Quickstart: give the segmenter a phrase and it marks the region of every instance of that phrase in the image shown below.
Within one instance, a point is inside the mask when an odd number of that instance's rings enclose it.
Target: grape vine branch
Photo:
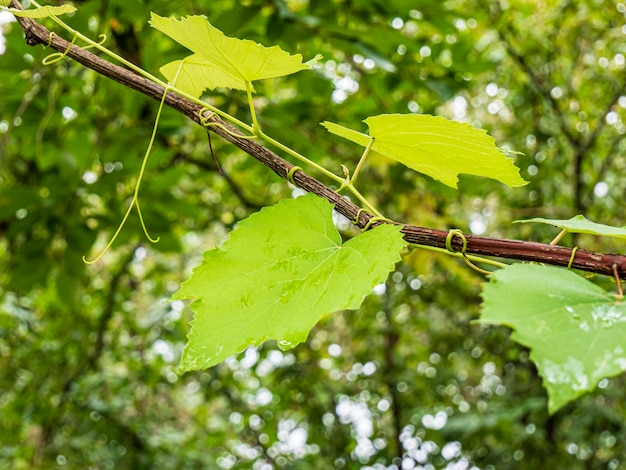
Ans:
[[[383,223],[393,223],[403,225],[401,232],[408,243],[448,251],[446,241],[458,254],[462,249],[467,254],[471,254],[523,261],[532,261],[558,266],[564,266],[595,273],[626,278],[626,255],[593,252],[541,243],[510,239],[499,239],[473,235],[453,236],[450,243],[449,231],[385,221],[369,222],[373,215],[366,213],[355,204],[318,180],[299,169],[290,172],[294,166],[271,150],[255,141],[237,137],[238,131],[216,115],[208,112],[203,115],[201,106],[169,90],[165,97],[165,104],[233,144],[271,169],[279,176],[292,182],[304,190],[314,193],[334,204],[337,211],[357,224],[360,228],[373,227]],[[42,25],[31,19],[18,17],[18,21],[24,31],[27,44],[32,46],[41,45],[49,47],[106,77],[161,102],[166,91],[164,87],[126,68],[114,64],[58,36]],[[11,0],[11,8],[23,9],[22,5],[16,0]],[[207,122],[215,124],[206,127]]]

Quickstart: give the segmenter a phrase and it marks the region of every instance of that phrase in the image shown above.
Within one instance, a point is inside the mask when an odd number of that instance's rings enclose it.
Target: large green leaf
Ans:
[[[530,349],[530,356],[537,366],[549,396],[549,413],[554,413],[566,403],[595,388],[601,379],[614,376],[626,370],[626,304],[601,288],[569,270],[539,265],[515,264],[491,274],[491,282],[484,286],[482,312],[479,323],[505,325],[515,329],[511,338]]]
[[[626,228],[622,227],[615,227],[593,222],[587,219],[582,215],[578,215],[566,220],[537,218],[515,221],[515,223],[540,223],[553,225],[569,232],[581,233],[619,238],[626,238]]]
[[[313,194],[295,199],[282,201],[274,206],[265,208],[242,222],[223,246],[206,252],[203,261],[172,299],[194,298],[191,308],[195,311],[188,342],[181,361],[181,370],[192,370],[210,367],[251,345],[259,345],[265,340],[276,339],[281,348],[290,348],[305,340],[310,330],[323,315],[342,309],[356,309],[376,284],[383,282],[399,257],[399,251],[404,244],[399,226],[383,225],[360,235],[342,245],[340,236],[332,223],[332,205]]]
[[[238,89],[244,89],[247,82],[287,75],[310,68],[309,64],[303,63],[301,54],[291,55],[277,46],[267,47],[252,41],[229,37],[210,24],[205,16],[190,16],[180,19],[162,17],[152,12],[149,24],[198,55],[203,61],[194,56],[189,57],[189,64],[186,59],[183,67],[191,80],[204,84],[204,88],[228,87]],[[171,72],[179,68],[168,64],[162,72],[172,82],[174,76]]]
[[[438,116],[410,114],[385,114],[367,118],[363,121],[369,126],[369,136],[333,123],[326,122],[321,123],[331,132],[365,147],[374,138],[374,143],[371,150],[398,161],[411,168],[453,187],[457,187],[459,173],[493,178],[511,187],[523,186],[527,183],[521,177],[511,158],[495,146],[495,140],[483,130],[474,129],[468,124],[452,121]]]

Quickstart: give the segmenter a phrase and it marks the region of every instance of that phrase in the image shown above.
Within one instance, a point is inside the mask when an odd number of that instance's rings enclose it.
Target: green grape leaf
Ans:
[[[381,225],[342,244],[340,236],[332,222],[332,205],[315,195],[310,194],[296,199],[284,200],[274,206],[265,208],[241,222],[222,246],[204,253],[202,264],[195,268],[192,275],[171,299],[195,299],[190,306],[195,313],[180,367],[184,371],[208,368],[251,345],[257,345],[274,338],[284,350],[305,341],[310,330],[323,315],[344,309],[356,309],[375,285],[384,281],[396,262],[400,260],[399,251],[405,244],[398,225]]]
[[[340,125],[329,121],[325,121],[320,124],[323,126],[331,133],[344,138],[365,147],[369,144],[372,139],[372,137],[368,135]]]
[[[16,16],[38,19],[54,16],[58,16],[64,14],[73,13],[78,10],[73,6],[65,4],[67,5],[55,6],[44,6],[32,9],[22,10],[12,8],[8,8],[5,10]],[[11,2],[5,4],[7,5]]]
[[[209,80],[204,82],[207,88],[224,87],[241,89],[241,82],[248,83],[253,81],[287,75],[310,68],[309,63],[303,63],[301,54],[291,55],[277,46],[266,47],[253,41],[229,37],[210,24],[205,16],[188,16],[179,20],[174,18],[164,18],[152,12],[150,25],[168,36],[205,60],[205,65],[194,58],[186,73],[196,81]],[[221,73],[219,83],[209,81],[214,71],[199,73],[200,68],[219,69]],[[231,81],[222,79],[232,77]],[[186,62],[182,68],[188,68]]]
[[[510,326],[513,330],[512,339],[530,349],[530,357],[536,365],[548,394],[548,407],[551,414],[572,400],[595,388],[601,379],[617,375],[626,370],[626,303],[616,300],[615,296],[571,271],[555,267],[525,264],[514,264],[491,274],[491,282],[484,285],[481,317],[478,323]]]
[[[493,178],[511,187],[523,186],[528,183],[519,176],[519,169],[513,164],[513,160],[495,146],[495,140],[484,131],[472,128],[469,124],[456,122],[438,116],[410,114],[385,114],[367,118],[363,121],[369,126],[369,138],[365,140],[366,135],[329,122],[322,123],[329,131],[363,146],[374,140],[371,150],[400,162],[412,169],[436,179],[449,186],[457,188],[458,174],[462,173]]]
[[[173,85],[178,89],[198,98],[207,88],[212,90],[219,87],[242,90],[246,90],[246,83],[242,80],[222,70],[216,66],[209,60],[197,54],[192,54],[184,59],[173,61],[161,67],[159,70],[167,79],[169,84]]]
[[[626,238],[626,227],[615,227],[593,222],[587,219],[582,215],[578,215],[567,220],[537,218],[522,220],[517,220],[513,223],[540,223],[553,225],[569,232],[621,238]]]

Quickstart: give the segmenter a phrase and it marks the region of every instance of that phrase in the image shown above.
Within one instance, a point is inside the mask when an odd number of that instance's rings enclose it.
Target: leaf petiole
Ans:
[[[568,233],[568,229],[567,228],[563,228],[561,232],[550,242],[550,245],[557,245],[562,238]]]
[[[369,155],[371,149],[376,139],[372,138],[371,138],[362,155],[350,180],[354,183],[356,180],[360,171]]]
[[[250,81],[246,81],[246,90],[249,107],[252,120],[252,131],[254,135],[258,135],[260,131],[260,127],[257,120],[256,112],[252,95],[252,86]]]

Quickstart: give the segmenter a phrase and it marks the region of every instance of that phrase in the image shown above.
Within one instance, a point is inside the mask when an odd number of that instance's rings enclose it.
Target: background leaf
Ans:
[[[553,225],[562,229],[565,229],[571,232],[613,237],[618,238],[626,238],[626,228],[610,226],[593,222],[587,219],[582,215],[578,215],[567,220],[537,218],[513,221],[516,223],[540,223]]]
[[[482,311],[479,322],[485,324],[505,325],[514,329],[512,336],[514,340],[531,349],[530,357],[535,362],[549,396],[548,409],[552,414],[568,402],[595,388],[601,379],[617,375],[626,369],[626,304],[616,301],[614,296],[596,285],[568,270],[548,266],[515,264],[491,274],[491,282],[484,285]]]
[[[398,253],[404,244],[399,226],[384,225],[364,233],[342,245],[340,236],[332,223],[332,206],[325,200],[311,194],[295,199],[285,199],[274,206],[265,208],[242,222],[223,246],[206,252],[202,263],[172,299],[196,298],[191,307],[197,313],[191,323],[191,333],[181,361],[182,371],[211,367],[250,345],[258,345],[269,339],[276,339],[282,349],[290,348],[305,340],[310,330],[322,315],[343,309],[356,309],[376,284],[383,282],[394,265],[400,258]]]
[[[452,187],[457,187],[459,173],[488,177],[498,180],[511,187],[522,186],[528,183],[520,177],[519,172],[511,159],[495,146],[495,140],[483,130],[474,129],[468,124],[452,121],[439,116],[408,114],[386,114],[367,118],[363,121],[369,126],[371,138],[377,139],[371,150],[403,163],[410,168],[427,175]],[[357,133],[332,123],[323,123],[329,131],[361,145],[367,145],[363,138],[364,134]]]
[[[152,12],[150,25],[199,55],[207,61],[209,68],[216,67],[223,71],[225,75],[231,75],[236,78],[232,83],[210,84],[205,85],[211,88],[219,86],[227,86],[233,88],[241,87],[239,81],[248,82],[287,75],[310,68],[307,64],[303,63],[301,54],[291,55],[277,46],[266,47],[253,41],[227,37],[219,30],[210,24],[204,16],[188,16],[180,20],[173,18],[164,18]],[[199,81],[208,78],[207,73],[196,75],[200,65],[196,60],[193,66],[187,73]]]

